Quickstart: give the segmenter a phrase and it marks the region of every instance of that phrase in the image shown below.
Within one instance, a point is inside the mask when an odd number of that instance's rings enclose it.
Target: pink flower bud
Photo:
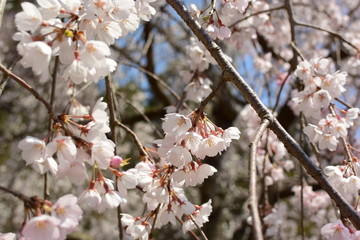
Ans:
[[[120,156],[113,156],[110,163],[110,166],[115,168],[119,167],[123,160]]]

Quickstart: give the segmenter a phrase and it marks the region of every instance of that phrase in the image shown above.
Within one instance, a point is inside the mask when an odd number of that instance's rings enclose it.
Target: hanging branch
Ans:
[[[190,230],[188,231],[190,235],[192,235],[195,240],[200,240],[192,230]],[[182,219],[177,216],[175,216],[178,222],[182,225],[185,223],[181,220]]]
[[[208,239],[205,234],[197,223],[192,215],[190,213],[189,217],[190,215],[191,220],[199,231],[203,240],[208,240]]]
[[[353,225],[358,229],[360,229],[360,217],[356,211],[352,207],[327,180],[319,167],[309,158],[299,145],[281,125],[277,120],[261,101],[250,86],[249,86],[232,65],[220,48],[192,17],[183,4],[178,0],[167,0],[167,3],[171,5],[196,36],[205,46],[222,70],[225,79],[233,84],[254,109],[261,119],[268,119],[270,122],[269,128],[276,134],[278,138],[284,145],[288,152],[298,160],[304,167],[309,174],[318,182],[322,189],[324,189],[334,201],[341,212],[341,216],[344,218],[349,218]]]
[[[163,135],[158,129],[151,121],[146,115],[144,112],[143,112],[137,107],[129,100],[126,97],[119,93],[116,93],[117,97],[118,96],[124,101],[140,115],[151,127],[157,135],[159,138],[163,138]]]
[[[6,4],[7,0],[0,0],[0,29],[2,25],[2,21],[3,17]]]
[[[246,16],[244,18],[240,19],[233,23],[229,25],[229,28],[231,28],[238,24],[239,23],[244,21],[250,18],[261,14],[270,13],[274,11],[280,10],[284,9],[284,5],[282,5],[277,7],[276,7],[265,10],[259,11]]]
[[[253,238],[257,240],[262,240],[264,239],[262,231],[261,221],[258,209],[258,205],[256,185],[257,174],[256,173],[256,162],[257,148],[263,134],[266,130],[270,123],[269,119],[264,119],[261,124],[256,133],[253,141],[250,145],[250,149],[249,170],[249,200],[250,210],[252,218]]]
[[[196,127],[197,123],[202,116],[203,116],[203,112],[206,106],[215,96],[218,90],[220,89],[224,82],[220,80],[220,81],[213,91],[204,99],[201,102],[199,106],[195,112],[197,113],[195,119],[193,123],[193,126]]]
[[[359,53],[360,51],[360,49],[353,44],[349,41],[347,40],[339,34],[335,32],[321,28],[322,27],[311,25],[312,24],[303,23],[296,21],[295,20],[295,25],[305,27],[311,28],[317,30],[322,31],[331,35],[339,39],[343,42],[347,44],[353,48]]]
[[[134,141],[138,148],[142,157],[145,157],[146,159],[150,159],[148,154],[143,145],[140,141],[135,133],[129,128],[125,125],[120,122],[121,121],[116,120],[116,125],[122,128],[133,137]]]
[[[115,145],[114,152],[116,156],[117,154],[117,150],[116,146],[117,142],[116,127],[116,120],[117,122],[116,115],[115,102],[114,95],[114,91],[112,85],[112,80],[111,75],[109,75],[105,77],[106,90],[106,98],[108,106],[109,112],[109,118],[111,135],[111,139],[114,143]],[[123,240],[123,229],[121,220],[122,216],[121,214],[122,214],[121,206],[120,204],[117,208],[117,217],[119,232],[119,240]],[[116,183],[117,183],[118,178],[119,177],[115,176],[115,183]],[[118,188],[117,184],[115,184],[115,190],[119,191],[118,190]]]
[[[59,122],[58,121],[57,117],[56,117],[52,107],[38,92],[22,79],[15,74],[13,73],[5,67],[0,63],[0,71],[2,72],[14,80],[19,84],[29,91],[30,93],[44,105],[48,111],[50,118],[54,120],[55,122]]]
[[[57,72],[59,64],[59,56],[56,56],[55,59],[51,82],[50,97],[50,103],[51,108],[54,108],[55,101],[56,89]],[[45,200],[49,198],[50,194],[49,192],[48,179],[48,175],[47,171],[44,175],[44,183],[43,196]],[[51,133],[53,120],[50,117],[48,127],[49,133],[50,131]]]
[[[0,191],[2,191],[10,194],[16,197],[24,202],[25,208],[31,208],[35,209],[40,207],[40,206],[44,201],[39,198],[35,196],[31,197],[29,197],[19,192],[15,191],[12,190],[2,186],[0,186]]]
[[[350,163],[352,162],[352,157],[350,151],[349,146],[345,138],[344,137],[340,137],[341,142],[343,145],[345,152],[347,162]],[[335,112],[334,105],[330,104],[329,108],[332,115],[335,117],[337,116]]]

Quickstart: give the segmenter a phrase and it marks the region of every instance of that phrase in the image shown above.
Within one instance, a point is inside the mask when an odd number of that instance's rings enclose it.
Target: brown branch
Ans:
[[[54,108],[55,101],[56,89],[57,72],[59,65],[59,56],[56,56],[55,59],[54,65],[51,82],[50,97],[50,103],[49,103],[52,108]],[[48,179],[48,175],[47,171],[44,175],[44,185],[43,194],[44,200],[48,199],[50,195],[49,190]],[[50,131],[51,133],[53,120],[50,117],[48,127],[49,133]]]
[[[38,196],[29,197],[21,193],[2,186],[0,186],[0,191],[2,191],[10,194],[16,197],[24,202],[24,205],[25,209],[37,209],[41,207],[45,202],[44,200],[37,197]]]
[[[154,45],[153,41],[149,41],[150,39],[154,39],[150,36],[152,36],[152,25],[150,22],[146,22],[144,26],[144,40],[147,44],[143,47],[145,48],[145,46],[147,50],[146,53],[146,60],[147,62],[145,68],[148,71],[154,73],[155,68],[154,63],[153,45]],[[158,80],[157,82],[152,76],[146,75],[149,83],[154,94],[159,101],[165,106],[171,105],[171,103],[167,96],[162,90],[158,84]]]
[[[149,159],[149,156],[143,145],[140,141],[135,133],[129,128],[125,125],[120,122],[121,121],[116,120],[116,125],[122,128],[133,137],[133,139],[139,150],[141,155],[142,156],[148,159]]]
[[[56,117],[52,107],[38,92],[22,79],[20,77],[13,73],[5,67],[0,63],[0,71],[2,72],[14,80],[19,84],[26,89],[37,99],[45,106],[51,119],[52,119],[56,122],[58,122],[58,121],[57,117]]]
[[[349,147],[345,138],[344,137],[340,137],[341,142],[345,150],[346,159],[348,163],[351,163],[352,162],[352,158]],[[336,115],[334,107],[331,103],[329,107],[331,113],[335,118],[336,116]]]
[[[193,236],[195,240],[200,240],[192,230],[187,231]],[[182,226],[184,223],[178,216],[175,216],[178,221],[178,223],[179,221]]]
[[[255,93],[235,69],[226,57],[220,48],[201,27],[191,16],[184,5],[178,0],[167,0],[167,3],[171,5],[197,37],[204,45],[208,50],[224,73],[224,77],[234,85],[254,109],[261,119],[268,119],[270,123],[269,127],[277,136],[284,145],[289,153],[295,157],[304,167],[306,170],[319,184],[329,195],[334,201],[341,212],[342,217],[349,218],[353,225],[358,229],[360,229],[360,217],[350,204],[339,194],[327,180],[319,167],[309,158],[299,145],[280,124],[277,120],[261,101]]]
[[[229,25],[229,28],[231,28],[238,24],[239,23],[244,21],[250,18],[261,14],[268,13],[275,11],[284,9],[284,6],[282,5],[277,7],[276,7],[265,10],[264,10],[257,12],[251,14],[244,17],[245,18],[240,19],[233,23]]]
[[[108,105],[109,113],[109,117],[111,136],[111,140],[114,142],[115,146],[114,152],[116,156],[117,154],[117,150],[116,145],[117,145],[116,124],[116,120],[117,122],[116,115],[115,102],[114,95],[114,91],[112,85],[112,80],[111,75],[109,75],[105,77],[106,90],[106,100]],[[122,216],[121,214],[122,214],[121,206],[120,204],[117,208],[117,217],[119,232],[119,240],[122,240],[124,235],[123,234],[123,229],[121,220]],[[116,184],[119,177],[115,176],[115,182]],[[115,188],[118,192],[118,187],[115,183]]]
[[[158,218],[159,210],[161,206],[161,203],[159,203],[157,207],[153,212],[154,213],[155,213],[154,219],[152,224],[151,229],[149,236],[149,239],[153,239],[154,232],[156,224],[157,218]]]
[[[125,98],[122,94],[118,93],[115,94],[120,97],[123,100],[141,116],[151,127],[157,135],[157,136],[161,138],[165,137],[163,135],[151,121],[146,115],[146,114],[136,107],[132,102]]]
[[[220,81],[216,87],[206,98],[202,100],[199,106],[195,112],[196,112],[196,116],[194,122],[193,121],[193,126],[196,127],[197,123],[202,116],[203,116],[203,112],[207,104],[215,97],[216,93],[221,87],[225,81],[221,81],[220,79]]]
[[[208,240],[208,239],[205,234],[202,230],[198,224],[195,220],[193,216],[191,214],[189,215],[191,219],[191,220],[199,231],[203,240]]]
[[[261,124],[256,133],[253,141],[250,145],[250,149],[249,168],[249,200],[250,210],[252,217],[253,238],[257,240],[262,240],[264,239],[262,231],[261,221],[259,212],[258,207],[256,184],[257,176],[256,171],[256,158],[258,146],[259,143],[263,134],[266,130],[270,123],[269,119],[264,119]]]
[[[347,40],[339,34],[335,32],[322,28],[318,26],[313,25],[305,23],[300,23],[302,22],[295,21],[295,24],[298,26],[306,27],[314,29],[325,32],[339,39],[353,48],[358,52],[360,52],[360,49],[349,41]]]
[[[180,97],[176,91],[172,88],[162,79],[157,75],[152,72],[149,71],[142,67],[138,65],[132,64],[128,64],[124,63],[121,65],[123,65],[135,68],[144,73],[148,75],[154,79],[159,82],[160,86],[161,85],[167,90],[178,100],[180,100]]]
[[[0,0],[0,28],[1,30],[3,16],[4,14],[6,4],[7,0]]]
[[[106,91],[106,101],[108,105],[109,113],[109,118],[111,135],[111,139],[115,144],[117,143],[116,134],[116,113],[115,108],[114,93],[112,85],[112,81],[111,76],[107,76],[105,77]],[[115,146],[115,156],[117,153],[116,147]]]
[[[4,73],[0,82],[0,96],[1,96],[4,89],[9,78],[9,76],[8,75]],[[12,70],[16,65],[20,59],[19,56],[18,58],[13,61],[13,62],[8,68],[9,71],[13,71]],[[1,61],[0,64],[1,66]]]

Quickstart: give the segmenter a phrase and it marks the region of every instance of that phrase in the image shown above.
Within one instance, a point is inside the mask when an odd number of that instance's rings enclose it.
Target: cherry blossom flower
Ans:
[[[321,228],[321,235],[325,237],[328,237],[328,239],[337,240],[342,240],[351,239],[351,234],[348,228],[343,224],[341,220],[334,221],[336,222],[326,224],[326,225]]]
[[[18,143],[18,148],[22,150],[22,158],[26,161],[27,165],[31,165],[37,171],[42,174],[49,171],[53,174],[56,174],[58,170],[58,165],[52,157],[56,150],[50,147],[45,145],[45,142],[39,139],[32,137],[28,136]]]
[[[37,0],[37,2],[40,6],[41,8],[38,10],[40,11],[43,18],[48,20],[51,19],[56,18],[59,14],[61,9],[61,5],[59,1],[57,0]]]
[[[16,240],[16,234],[12,233],[3,233],[5,234],[0,233],[0,240]]]
[[[204,223],[208,222],[209,220],[208,218],[210,214],[212,211],[211,200],[207,201],[209,202],[203,204],[192,214],[195,222],[196,222],[199,227],[202,227]],[[196,226],[191,219],[184,221],[182,228],[183,232],[185,233],[196,228]]]
[[[62,239],[59,227],[60,221],[58,218],[51,216],[45,215],[41,215],[31,219],[30,221],[26,223],[22,231],[22,236],[30,240],[46,240],[53,239],[55,240]]]
[[[108,190],[104,195],[101,200],[100,204],[97,207],[98,212],[100,213],[105,211],[105,209],[110,209],[118,207],[120,204],[121,203],[125,203],[126,201],[127,200],[121,197],[119,192],[111,190]]]
[[[127,195],[127,189],[135,189],[138,184],[138,179],[136,175],[137,173],[136,169],[128,169],[130,170],[121,172],[121,177],[118,177],[117,182],[117,183],[118,190],[120,194],[124,199]]]
[[[232,1],[223,1],[225,2],[225,6],[223,7],[230,9],[234,9],[238,11],[240,13],[244,13],[250,1],[251,0],[236,0]]]
[[[91,151],[91,162],[96,162],[101,169],[107,169],[110,165],[111,160],[114,155],[114,149],[115,145],[111,140],[105,139],[101,139],[103,140],[98,140],[93,142],[93,145]]]
[[[42,22],[42,17],[40,12],[37,7],[33,4],[29,2],[24,2],[20,4],[23,10],[23,11],[15,15],[15,23],[18,29],[24,31],[30,31],[33,33],[39,28]]]
[[[83,191],[79,198],[79,203],[82,204],[83,204],[87,207],[93,209],[97,208],[101,201],[101,197],[97,189],[89,187],[91,188],[88,189]]]
[[[22,65],[26,68],[31,67],[35,74],[39,75],[42,74],[47,74],[48,72],[48,64],[49,64],[52,52],[51,48],[45,43],[44,42],[36,41],[37,42],[32,42],[25,44],[23,44],[22,51],[19,53],[22,55],[22,59],[20,61]]]
[[[192,157],[189,151],[181,146],[176,146],[170,150],[166,158],[167,161],[175,166],[180,168],[184,166],[186,164],[192,161]]]
[[[134,239],[148,240],[149,239],[149,235],[151,228],[150,224],[148,223],[143,219],[142,218],[138,219],[133,218],[131,215],[127,214],[122,214],[122,216],[121,220],[123,225],[126,226],[126,232],[131,235]]]
[[[79,224],[79,222],[82,218],[83,211],[81,209],[77,203],[78,199],[73,195],[71,194],[67,194],[58,199],[56,203],[53,205],[52,210],[52,215],[60,220],[59,226],[62,232],[67,235],[68,234],[74,231],[75,227]]]
[[[189,130],[192,125],[191,120],[188,118],[180,114],[174,113],[170,113],[165,115],[164,121],[162,125],[162,127],[166,134],[167,133],[171,133],[175,135],[176,136],[180,136],[184,134]]]
[[[308,61],[303,61],[299,63],[294,73],[296,77],[298,77],[304,81],[306,82],[307,81],[312,77],[313,72],[312,67]]]

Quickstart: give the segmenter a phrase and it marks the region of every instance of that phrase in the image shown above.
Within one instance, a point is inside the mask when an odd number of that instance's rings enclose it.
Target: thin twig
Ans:
[[[26,89],[37,99],[45,106],[48,111],[49,116],[56,122],[58,122],[58,121],[57,117],[56,117],[52,107],[38,92],[22,79],[15,74],[13,73],[5,67],[0,63],[0,71],[7,75],[18,83]]]
[[[203,100],[201,102],[199,106],[195,112],[196,112],[196,116],[194,121],[193,124],[194,128],[197,124],[197,123],[202,116],[203,116],[203,112],[206,106],[215,96],[217,92],[225,82],[225,81],[220,80],[220,81],[213,91]]]
[[[108,105],[109,113],[109,118],[111,135],[111,139],[115,144],[117,143],[116,128],[116,114],[114,97],[114,93],[112,85],[112,81],[111,76],[107,76],[105,77],[106,91],[106,101]],[[117,154],[117,151],[115,146],[115,154]]]
[[[0,186],[0,190],[4,192],[6,192],[16,197],[24,202],[30,202],[28,203],[32,202],[31,198],[19,192],[15,191],[12,190],[2,186]]]
[[[272,110],[273,113],[275,113],[276,109],[277,108],[279,103],[280,103],[280,98],[282,91],[284,88],[285,84],[289,78],[292,73],[292,70],[289,70],[285,78],[282,82],[278,93],[277,96],[274,106]]]
[[[244,21],[250,18],[261,14],[268,13],[275,11],[284,9],[284,5],[280,5],[282,6],[272,8],[265,10],[264,10],[250,14],[239,20],[238,20],[232,24],[229,25],[229,28],[231,28],[238,24],[239,23]]]
[[[143,112],[138,108],[130,101],[123,96],[122,94],[118,93],[115,94],[120,97],[123,100],[132,108],[150,125],[154,131],[158,136],[158,137],[163,138],[163,135],[151,121],[146,115],[144,112]]]
[[[116,156],[117,154],[117,147],[116,149],[117,144],[116,123],[117,119],[116,118],[116,111],[115,106],[114,91],[112,85],[112,79],[110,75],[109,75],[105,77],[106,91],[106,98],[108,106],[109,112],[109,117],[111,136],[111,140],[114,142],[115,146],[114,152]],[[123,240],[123,236],[124,236],[123,232],[122,221],[121,222],[122,214],[121,206],[120,204],[117,208],[117,217],[119,233],[119,240]],[[118,191],[118,187],[117,182],[118,178],[119,177],[115,176],[115,190]]]
[[[159,210],[161,206],[160,202],[154,211],[155,212],[155,216],[152,224],[151,230],[149,235],[149,239],[153,239],[153,236],[156,224],[157,218],[158,218]]]
[[[156,74],[153,73],[138,65],[132,64],[125,63],[121,64],[123,65],[135,68],[144,73],[148,75],[156,80],[178,100],[180,99],[180,97],[178,93],[172,88],[162,79]]]
[[[3,16],[4,14],[6,4],[7,0],[0,0],[0,28],[1,30]]]
[[[201,235],[203,240],[208,240],[208,239],[205,234],[200,227],[191,214],[189,215],[192,221],[196,227],[199,231]]]
[[[200,240],[192,230],[187,231],[193,236],[195,240]],[[178,221],[178,223],[179,221],[182,226],[184,223],[178,216],[175,216]]]
[[[0,96],[1,96],[6,85],[7,81],[9,78],[10,77],[6,74],[3,74],[3,76],[0,82]],[[13,71],[12,70],[16,65],[20,59],[18,56],[8,68],[9,71]]]
[[[93,82],[89,82],[87,83],[80,89],[74,93],[72,97],[75,98],[76,97],[84,91],[90,86],[94,83]]]
[[[260,141],[263,134],[271,122],[267,119],[264,119],[258,129],[256,133],[253,141],[250,145],[251,151],[250,149],[249,168],[249,201],[252,218],[253,237],[257,240],[262,240],[264,239],[262,231],[261,219],[259,214],[258,205],[256,185],[257,174],[256,173],[256,158],[258,145]]]
[[[133,137],[134,141],[137,146],[139,150],[141,155],[146,158],[149,159],[149,156],[143,145],[140,141],[135,133],[129,128],[125,125],[120,122],[121,121],[116,120],[116,125],[122,128]]]
[[[291,42],[290,44],[296,53],[298,55],[299,55],[302,60],[306,60],[306,59],[303,54],[302,54],[300,50],[297,46],[295,42]]]
[[[342,143],[345,150],[347,162],[350,163],[352,162],[352,159],[349,147],[345,138],[344,137],[340,137],[341,143]],[[331,113],[335,118],[336,116],[336,115],[334,107],[331,103],[329,107]]]
[[[311,25],[312,24],[303,23],[296,21],[295,20],[295,24],[298,26],[301,26],[315,29],[321,31],[325,32],[335,37],[336,37],[342,41],[346,43],[353,48],[358,52],[360,52],[360,49],[353,44],[349,41],[347,40],[339,34],[335,32],[321,28],[322,27]]]
[[[304,219],[305,214],[304,210],[304,184],[303,180],[304,178],[304,174],[303,167],[300,165],[299,164],[300,170],[299,178],[300,184],[300,226],[301,236],[301,240],[305,240],[305,230],[304,223],[305,217]],[[303,130],[305,125],[305,118],[303,114],[304,113],[301,113],[300,122],[300,128],[301,132],[300,133],[300,137],[299,141],[300,145],[304,148],[305,145],[304,132]]]
[[[285,129],[281,125],[277,120],[261,101],[250,86],[245,81],[229,61],[220,48],[192,17],[184,5],[178,0],[167,0],[167,3],[171,5],[196,36],[204,45],[222,70],[226,80],[232,82],[234,85],[254,109],[261,119],[268,118],[270,122],[270,128],[284,145],[288,152],[298,160],[303,165],[306,170],[319,184],[329,195],[331,199],[333,199],[344,218],[349,218],[353,225],[358,229],[360,229],[360,216],[353,208],[339,193],[329,182],[321,170],[306,154],[299,145]]]
[[[55,59],[54,65],[51,82],[50,97],[50,106],[54,109],[55,100],[56,90],[57,72],[59,64],[59,56],[56,56]],[[44,175],[44,185],[43,194],[44,200],[48,199],[50,195],[49,191],[48,180],[48,175],[47,171]],[[48,127],[49,133],[50,131],[51,133],[53,120],[50,117]]]
[[[337,101],[348,108],[348,109],[353,108],[355,108],[353,106],[338,98],[335,98],[336,102]],[[358,116],[360,116],[360,112],[359,111]]]

